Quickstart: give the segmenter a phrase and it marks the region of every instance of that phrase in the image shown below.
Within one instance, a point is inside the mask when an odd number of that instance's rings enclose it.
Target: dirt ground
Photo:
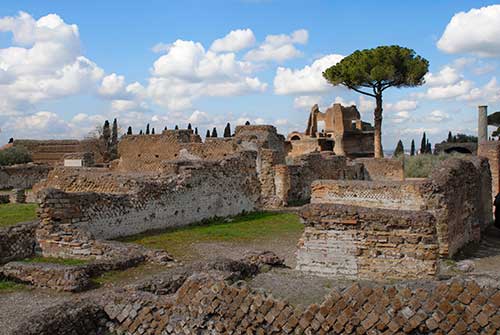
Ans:
[[[258,275],[249,281],[249,285],[256,290],[263,290],[280,299],[285,299],[295,305],[304,307],[312,303],[320,303],[333,287],[338,288],[348,286],[352,281],[335,280],[305,274],[294,270],[296,246],[299,236],[289,236],[285,238],[271,239],[260,241],[237,243],[224,242],[196,243],[186,246],[185,251],[186,255],[181,261],[187,266],[197,263],[201,264],[218,257],[226,257],[239,260],[246,252],[270,250],[285,259],[286,268],[276,268]],[[60,293],[49,290],[27,288],[11,292],[0,293],[0,335],[7,335],[21,322],[27,317],[49,306],[77,297],[84,298],[88,296],[113,287],[118,287],[135,282],[151,275],[171,270],[159,266],[144,265],[121,272],[105,275],[101,281],[101,288],[78,294]],[[472,261],[475,269],[465,275],[474,275],[492,283],[497,282],[500,271],[500,230],[492,227],[484,236],[483,240],[479,245],[467,247],[458,259],[447,261],[448,274],[457,275],[464,275],[457,269],[457,265],[465,259]],[[189,257],[194,254],[195,258]]]

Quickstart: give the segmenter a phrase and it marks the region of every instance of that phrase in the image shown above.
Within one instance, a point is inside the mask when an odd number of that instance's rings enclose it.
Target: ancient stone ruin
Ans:
[[[500,291],[491,278],[445,274],[446,263],[468,246],[478,242],[488,234],[492,216],[492,198],[499,190],[500,145],[490,142],[479,142],[478,156],[445,159],[427,178],[405,179],[403,161],[397,158],[373,159],[373,129],[363,122],[355,106],[345,107],[335,104],[323,113],[313,106],[305,133],[293,132],[286,138],[270,125],[245,125],[236,127],[233,136],[202,138],[191,129],[166,130],[156,134],[124,135],[117,145],[118,158],[103,164],[101,146],[82,142],[24,142],[34,154],[36,161],[50,164],[0,169],[0,181],[11,189],[10,198],[23,199],[23,188],[32,187],[39,204],[37,221],[0,228],[0,276],[40,288],[71,292],[77,297],[32,316],[16,328],[13,334],[284,334],[415,334],[476,333],[493,334],[500,329]],[[118,240],[131,235],[169,230],[223,217],[230,226],[233,216],[263,210],[298,213],[303,225],[292,262],[272,251],[247,253],[236,250],[238,257],[224,257],[198,263],[182,264],[168,252]],[[315,303],[300,306],[251,287],[251,280],[274,270],[313,281],[326,277],[333,282],[328,294]],[[119,271],[143,264],[169,269],[164,272],[118,288],[93,290],[93,279],[110,271]],[[83,261],[75,265],[23,262],[33,256]],[[290,285],[282,275],[279,285]],[[319,130],[318,122],[325,122],[324,131]]]

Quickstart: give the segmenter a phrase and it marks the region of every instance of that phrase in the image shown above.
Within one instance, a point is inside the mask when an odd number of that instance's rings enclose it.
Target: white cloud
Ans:
[[[471,91],[473,87],[473,83],[468,80],[461,80],[455,84],[451,84],[443,86],[430,87],[427,91],[425,95],[428,98],[434,100],[441,99],[445,99],[456,98],[467,94]]]
[[[468,93],[458,97],[458,100],[474,101],[483,104],[493,103],[500,102],[500,86],[497,81],[496,77],[492,77],[490,81],[480,88],[475,87],[471,89]]]
[[[393,123],[402,123],[410,119],[410,113],[407,111],[400,111],[391,116],[390,121]]]
[[[500,40],[498,37],[500,34],[500,5],[493,5],[476,9],[472,9],[467,12],[460,12],[454,15],[448,24],[443,34],[437,43],[438,48],[448,53],[471,53],[479,56],[494,57],[500,56]]]
[[[255,37],[251,29],[240,29],[236,30],[233,30],[224,37],[220,39],[216,39],[211,45],[210,50],[217,52],[234,52],[242,50],[251,47],[255,42]]]
[[[425,117],[425,119],[427,122],[436,123],[442,122],[447,120],[449,119],[449,115],[446,113],[439,110],[433,110],[430,114]]]
[[[310,108],[315,104],[321,104],[322,100],[323,99],[319,96],[299,96],[294,98],[294,108],[301,109],[306,108]]]
[[[364,95],[360,95],[359,98],[358,111],[359,109],[360,113],[365,114],[369,112],[373,112],[376,106],[375,100],[373,98],[369,97],[365,97]]]
[[[170,44],[161,43],[161,42],[156,44],[150,49],[154,52],[157,53],[168,52],[168,51],[171,46]]]
[[[308,65],[301,69],[293,69],[281,67],[278,67],[274,80],[274,92],[281,95],[292,94],[302,94],[319,93],[327,91],[332,86],[322,77],[322,72],[331,66],[339,62],[343,57],[342,55],[334,54],[330,54],[314,61],[311,65]]]
[[[123,94],[125,86],[125,77],[120,75],[115,75],[117,74],[113,73],[104,77],[102,81],[101,85],[99,89],[99,93],[104,96],[111,97]]]
[[[425,81],[426,85],[431,86],[440,86],[451,85],[455,84],[460,81],[462,77],[454,67],[447,65],[442,68],[437,74],[429,73],[425,75]]]
[[[245,56],[245,60],[258,62],[267,61],[276,61],[280,62],[303,55],[295,46],[295,44],[306,44],[308,40],[308,31],[304,29],[295,31],[289,35],[284,34],[276,35],[268,35],[263,43],[257,48],[249,51]]]
[[[395,103],[386,103],[384,107],[384,109],[388,110],[389,111],[398,111],[396,112],[403,111],[412,111],[416,109],[418,104],[417,105],[417,101],[413,100],[401,100]]]
[[[177,40],[172,44],[167,53],[159,58],[154,62],[152,72],[153,76],[149,79],[147,90],[149,96],[158,104],[173,110],[178,110],[188,108],[192,105],[193,100],[203,96],[230,96],[265,91],[268,85],[263,83],[256,77],[249,76],[254,67],[247,62],[237,60],[234,53],[219,54],[212,51],[206,51],[200,43],[189,41]]]

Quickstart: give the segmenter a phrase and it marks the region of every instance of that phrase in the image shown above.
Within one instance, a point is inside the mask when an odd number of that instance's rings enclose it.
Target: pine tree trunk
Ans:
[[[374,113],[374,126],[375,130],[374,137],[374,158],[383,158],[382,137],[382,109],[382,95],[378,94],[376,97],[376,107]]]

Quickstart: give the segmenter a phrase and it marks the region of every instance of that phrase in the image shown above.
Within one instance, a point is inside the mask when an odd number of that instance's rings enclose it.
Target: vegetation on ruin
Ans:
[[[374,146],[375,158],[383,157],[382,143],[381,139],[382,121],[382,99],[383,91],[391,87],[414,87],[424,84],[424,76],[428,71],[429,62],[425,59],[418,55],[411,49],[394,45],[392,46],[382,46],[372,49],[358,50],[343,59],[338,63],[327,69],[323,73],[324,78],[333,85],[342,85],[359,93],[375,98],[376,102],[376,106],[374,112],[374,123],[375,133]]]
[[[32,221],[36,219],[36,212],[37,204],[0,204],[0,227],[4,227],[16,224],[17,223]]]
[[[26,148],[18,146],[14,147],[11,147],[0,151],[0,166],[7,166],[17,164],[22,164],[27,163],[32,161],[32,157]]]
[[[301,234],[304,226],[301,224],[297,215],[289,213],[280,213],[259,212],[235,217],[229,223],[227,219],[217,219],[198,225],[183,227],[162,232],[153,232],[140,234],[122,239],[121,241],[137,243],[152,248],[157,248],[166,250],[175,257],[181,255],[185,252],[186,246],[193,243],[208,242],[248,242],[259,240],[284,237],[292,235]]]
[[[437,155],[429,154],[419,154],[421,155],[409,156],[404,156],[404,172],[406,178],[425,178],[429,176],[434,168],[441,162],[453,156],[460,156],[460,154],[441,154]]]
[[[85,260],[75,259],[58,258],[54,257],[45,257],[38,256],[34,257],[28,258],[21,260],[26,263],[43,263],[54,264],[70,266],[75,266],[88,264],[88,261]]]
[[[7,293],[25,288],[25,285],[3,278],[1,278],[0,281],[0,293]]]

